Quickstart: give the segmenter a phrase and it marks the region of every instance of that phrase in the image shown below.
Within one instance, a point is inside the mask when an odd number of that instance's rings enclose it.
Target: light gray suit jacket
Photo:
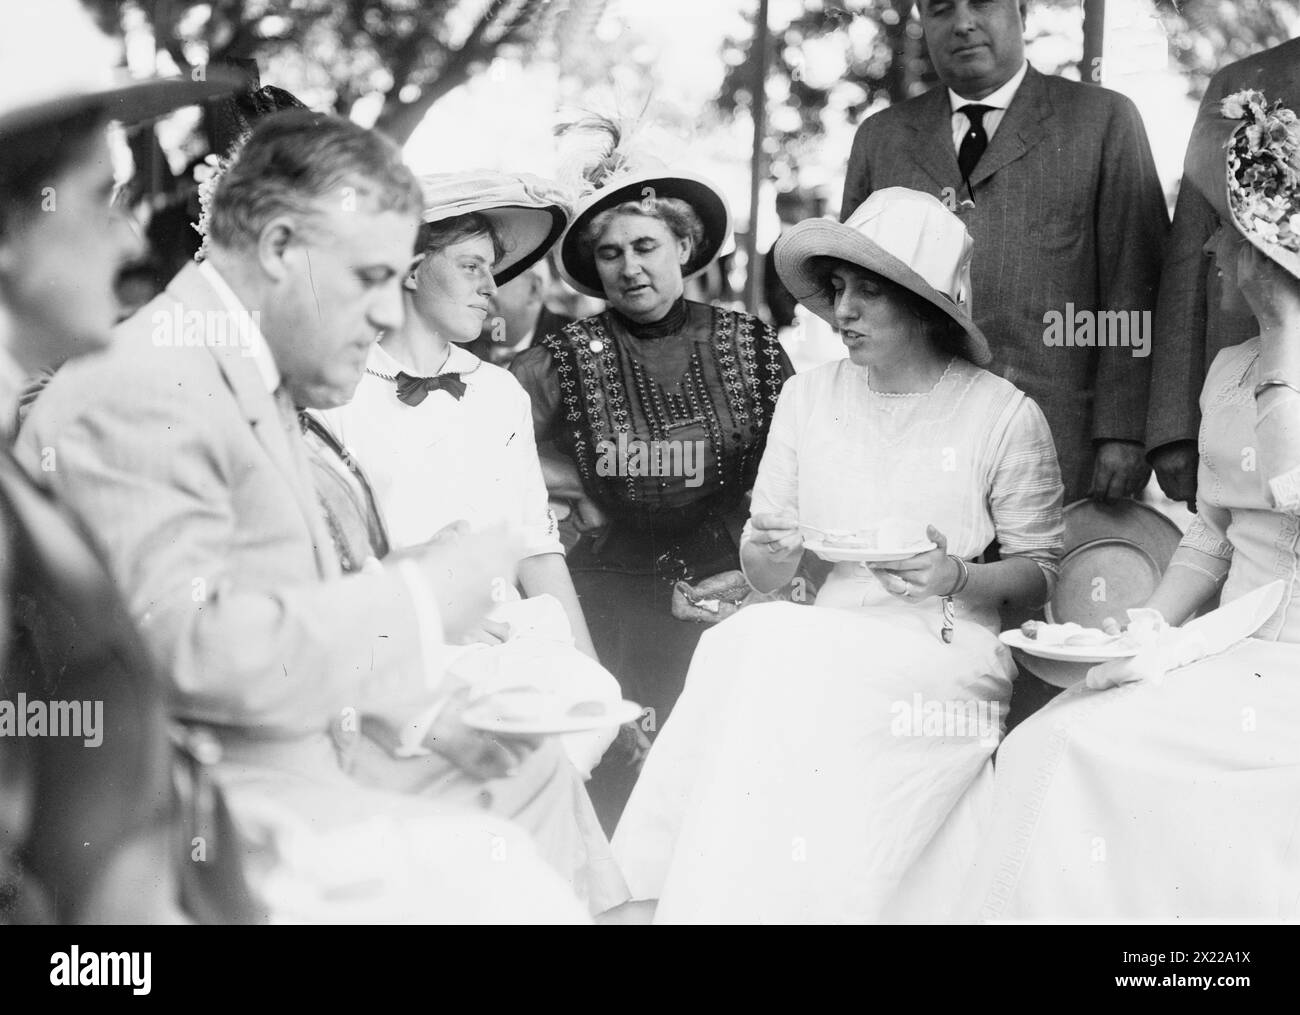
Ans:
[[[1220,309],[1221,285],[1213,257],[1202,249],[1219,225],[1218,215],[1196,188],[1184,181],[1179,193],[1161,281],[1156,326],[1156,342],[1152,360],[1152,384],[1147,427],[1147,443],[1150,450],[1178,440],[1196,440],[1200,423],[1199,398],[1209,366],[1219,351],[1255,336],[1259,328],[1250,313],[1226,314]],[[1197,117],[1204,115],[1228,94],[1245,88],[1261,90],[1270,101],[1281,100],[1290,108],[1300,110],[1300,39],[1287,42],[1221,69],[1209,83]]]
[[[84,522],[97,539],[163,672],[173,677],[174,709],[183,720],[212,727],[231,762],[339,778],[338,734],[368,716],[391,727],[437,699],[427,680],[415,605],[403,579],[390,571],[342,576],[313,490],[302,442],[291,432],[251,358],[239,347],[159,346],[154,334],[179,311],[222,312],[220,298],[192,264],[155,300],[117,328],[112,349],[66,365],[41,393],[19,436],[17,454]]]
[[[972,271],[974,318],[990,341],[994,355],[992,369],[1028,393],[1042,407],[1054,434],[1068,501],[1086,493],[1092,475],[1093,440],[1144,440],[1149,359],[1133,357],[1131,348],[1048,347],[1044,341],[1045,313],[1065,313],[1069,302],[1078,310],[1154,311],[1168,216],[1149,145],[1137,108],[1127,98],[1103,88],[1044,75],[1030,68],[971,178],[974,207],[959,211],[975,242]],[[872,191],[891,186],[909,187],[957,202],[970,196],[963,187],[952,138],[951,111],[946,87],[937,88],[867,118],[858,129],[848,166],[841,217],[846,218]]]

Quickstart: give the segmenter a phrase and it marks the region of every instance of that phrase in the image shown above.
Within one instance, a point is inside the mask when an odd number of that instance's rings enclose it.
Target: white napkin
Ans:
[[[573,637],[570,623],[562,605],[557,598],[549,594],[541,594],[529,598],[497,603],[488,615],[493,620],[508,624],[510,628],[509,639],[524,637],[552,640],[572,645]]]
[[[1088,671],[1087,686],[1096,689],[1142,680],[1160,681],[1170,671],[1219,653],[1258,631],[1274,614],[1285,591],[1285,582],[1278,580],[1251,592],[1179,627],[1166,628],[1155,640],[1132,657],[1095,666]]]

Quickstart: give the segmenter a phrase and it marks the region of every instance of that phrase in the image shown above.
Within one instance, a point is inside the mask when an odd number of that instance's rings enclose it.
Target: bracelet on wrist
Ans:
[[[1300,395],[1300,387],[1290,381],[1280,378],[1269,378],[1260,382],[1254,389],[1254,398],[1257,399],[1267,390],[1278,387],[1288,389]]]
[[[948,592],[944,594],[944,598],[951,598],[961,593],[966,586],[969,580],[969,570],[965,561],[961,558],[953,554],[946,555],[958,566],[958,576],[952,589]]]
[[[948,554],[947,556],[954,561],[958,568],[958,576],[952,589],[941,597],[942,603],[942,616],[941,639],[946,644],[953,642],[955,625],[955,606],[952,598],[963,591],[969,579],[969,570],[965,561],[956,555]]]

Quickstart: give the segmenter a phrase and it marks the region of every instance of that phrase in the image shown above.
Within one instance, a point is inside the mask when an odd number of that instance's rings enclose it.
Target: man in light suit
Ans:
[[[1221,282],[1212,254],[1204,248],[1219,226],[1218,216],[1198,190],[1184,183],[1179,192],[1160,285],[1147,426],[1148,456],[1165,495],[1195,508],[1200,393],[1209,366],[1219,351],[1258,335],[1258,326],[1249,312],[1227,313],[1221,307]],[[1300,40],[1292,40],[1221,69],[1209,82],[1197,119],[1212,111],[1225,96],[1243,89],[1261,90],[1271,103],[1280,100],[1290,108],[1300,107]]]
[[[1055,437],[1068,502],[1088,494],[1110,500],[1140,491],[1150,473],[1144,461],[1150,313],[1154,308],[1167,215],[1149,146],[1137,111],[1128,99],[1102,88],[1042,75],[1026,64],[1023,37],[1024,0],[920,0],[918,5],[928,49],[943,86],[870,116],[857,130],[847,171],[841,218],[846,218],[873,190],[897,185],[935,194],[963,218],[973,238],[973,313],[994,349],[992,369],[1025,390],[1043,407]],[[1110,345],[1097,346],[1104,325]]]
[[[20,435],[18,452],[83,519],[97,537],[155,654],[172,678],[177,715],[210,733],[222,752],[219,768],[237,817],[251,823],[283,812],[285,836],[318,834],[337,844],[349,829],[399,814],[414,820],[447,811],[449,823],[484,808],[523,824],[548,860],[595,911],[618,903],[615,869],[580,780],[556,749],[488,738],[459,722],[464,698],[440,670],[443,638],[454,639],[487,611],[492,581],[510,579],[509,559],[487,538],[457,534],[391,562],[342,576],[330,526],[316,497],[298,410],[336,406],[351,397],[378,332],[401,322],[400,282],[409,266],[421,204],[418,185],[391,143],[342,119],[289,111],[262,121],[218,186],[209,206],[208,260],[185,268],[163,294],[118,328],[113,349],[62,370],[38,398]],[[479,874],[489,859],[531,876],[531,846],[484,815],[475,839]],[[426,844],[425,857],[437,864],[437,839]],[[380,790],[419,791],[423,801]],[[530,884],[503,874],[499,884]]]

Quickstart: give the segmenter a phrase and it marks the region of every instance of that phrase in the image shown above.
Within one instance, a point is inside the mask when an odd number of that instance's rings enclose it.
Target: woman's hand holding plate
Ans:
[[[903,560],[867,565],[889,592],[900,598],[917,601],[933,596],[947,595],[955,586],[959,577],[958,565],[948,557],[946,536],[933,525],[928,525],[925,535],[935,544],[934,548],[916,554]]]

